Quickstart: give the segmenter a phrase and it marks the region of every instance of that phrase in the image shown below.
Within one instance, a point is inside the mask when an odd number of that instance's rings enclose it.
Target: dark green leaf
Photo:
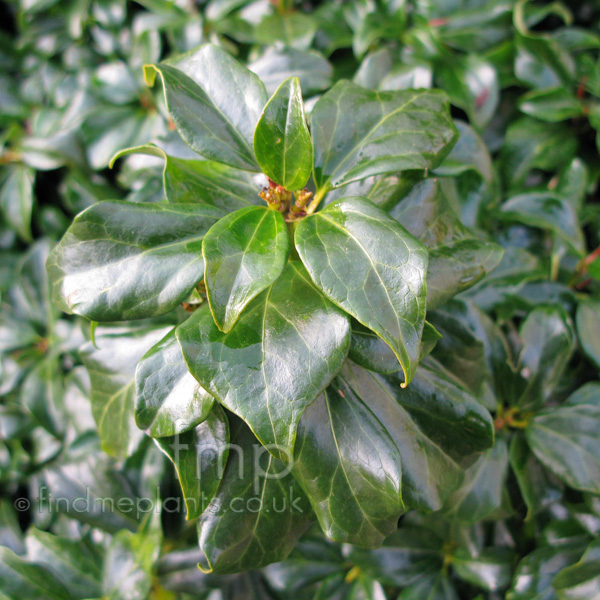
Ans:
[[[585,548],[578,544],[563,544],[555,547],[543,547],[535,550],[523,558],[518,565],[513,579],[513,583],[507,595],[507,600],[557,600],[551,585],[553,577],[564,568],[576,562],[582,555]]]
[[[194,427],[206,419],[214,405],[214,398],[203,389],[189,372],[184,360],[173,329],[144,355],[138,363],[135,374],[135,416],[137,426],[151,436],[157,438],[177,435]]]
[[[430,251],[427,278],[427,302],[428,308],[433,309],[444,304],[457,294],[471,287],[483,279],[499,265],[504,253],[504,249],[495,243],[472,239],[465,239],[451,245],[438,247]]]
[[[34,200],[33,188],[35,171],[23,165],[16,165],[11,167],[0,191],[0,204],[6,220],[9,225],[14,228],[21,238],[28,242],[32,241],[31,224],[31,218]]]
[[[539,306],[532,311],[522,325],[520,331],[520,335],[523,345],[516,367],[525,381],[525,387],[518,402],[521,406],[529,408],[539,406],[548,399],[557,385],[574,349],[575,338],[572,326],[564,310],[555,306]]]
[[[381,377],[355,365],[347,365],[342,374],[343,380],[362,403],[368,406],[400,452],[402,465],[402,493],[406,506],[432,510],[438,510],[450,494],[459,487],[462,481],[463,472],[456,462],[475,450],[490,443],[491,426],[486,421],[491,421],[477,403],[440,374],[425,368],[420,368],[414,381],[407,390],[401,390],[398,376]],[[476,424],[488,437],[487,442],[473,439],[469,430]],[[440,418],[453,424],[440,427],[433,416],[428,419],[427,412],[433,413],[441,408]]]
[[[521,223],[530,226],[549,230],[561,238],[579,255],[583,254],[584,246],[583,235],[580,228],[574,206],[554,194],[547,192],[533,192],[518,195],[508,199],[501,207],[498,216],[503,220]]]
[[[452,555],[452,565],[458,577],[480,588],[493,592],[506,588],[511,582],[514,558],[514,554],[509,548],[490,548],[473,554],[461,548]]]
[[[229,423],[223,410],[216,404],[206,419],[191,430],[173,437],[157,439],[156,443],[174,464],[182,490],[189,520],[198,518],[209,505],[216,493],[221,481],[229,452]]]
[[[396,529],[398,520],[403,511],[401,456],[398,446],[386,430],[385,426],[345,381],[337,379],[305,412],[299,424],[293,473],[309,497],[322,529],[329,538],[338,542],[348,542],[364,547],[378,547],[386,537]]]
[[[40,566],[29,563],[15,554],[12,550],[0,546],[0,595],[8,600],[24,600],[29,598],[43,600],[73,600],[72,596],[60,582],[48,571]]]
[[[145,76],[149,84],[153,84],[157,72],[162,77],[166,101],[171,117],[184,141],[194,150],[207,158],[246,170],[257,171],[258,167],[251,147],[255,127],[267,99],[266,91],[260,79],[220,48],[207,44],[178,57],[155,65],[145,65]]]
[[[165,159],[163,181],[166,197],[169,202],[180,204],[198,203],[211,205],[220,208],[227,213],[250,205],[263,204],[258,195],[259,187],[253,179],[253,174],[217,162],[205,160],[191,160],[171,156],[158,147],[151,144],[127,149],[116,154],[111,161],[111,167],[117,159],[132,154],[145,154]]]
[[[436,91],[416,91],[378,92],[367,90],[347,81],[340,81],[320,99],[312,111],[311,120],[315,154],[315,181],[320,194],[332,188],[377,174],[401,171],[407,169],[434,169],[449,152],[456,137],[456,130],[449,116],[447,98],[443,93]]]
[[[394,373],[400,370],[401,366],[390,346],[374,333],[354,320],[352,328],[352,339],[349,356],[356,363],[372,371],[385,374]],[[425,320],[421,344],[420,358],[427,356],[435,346],[442,335],[429,323]]]
[[[431,530],[404,522],[401,527],[385,540],[381,548],[366,551],[355,547],[350,550],[350,560],[363,570],[386,585],[403,587],[440,572],[443,565],[442,551],[444,540],[434,534]]]
[[[262,443],[277,456],[287,460],[291,458],[298,422],[305,408],[313,401],[339,370],[347,353],[350,341],[350,320],[314,288],[301,264],[297,261],[290,261],[279,279],[250,303],[230,333],[224,334],[218,330],[207,307],[201,307],[176,330],[189,369],[202,385],[224,405],[244,419]]]
[[[550,471],[546,469],[535,457],[529,448],[525,438],[521,433],[513,436],[509,449],[509,458],[512,469],[517,479],[520,491],[527,508],[527,520],[531,520],[535,514],[547,506],[560,499],[562,495],[562,487]]]
[[[508,458],[507,445],[505,439],[497,439],[494,446],[485,452],[476,463],[467,469],[464,482],[461,488],[451,495],[446,504],[445,513],[448,517],[469,523],[474,523],[487,517],[499,509],[502,503],[502,495],[508,470]]]
[[[540,411],[531,421],[526,430],[528,444],[538,459],[549,469],[570,486],[580,490],[600,494],[600,439],[598,435],[600,424],[600,397],[595,386],[594,393],[578,398],[576,403],[567,401],[564,405]]]
[[[552,581],[552,585],[555,590],[559,600],[588,600],[600,596],[600,540],[596,539],[589,545],[581,559],[577,563],[562,570]]]
[[[300,222],[295,233],[295,242],[300,256],[316,284],[329,298],[386,341],[394,351],[405,373],[405,385],[411,381],[418,363],[425,313],[427,249],[398,223],[370,201],[356,196],[338,201]]]
[[[101,561],[98,551],[89,544],[54,535],[31,527],[27,532],[26,543],[28,559],[33,563],[40,565],[49,571],[66,587],[73,598],[82,600],[92,597],[98,597],[102,596],[101,583],[102,576]]]
[[[48,260],[48,272],[53,284],[53,300],[64,311],[85,316],[95,321],[124,320],[155,316],[168,312],[184,300],[203,276],[204,264],[201,253],[202,240],[206,232],[224,214],[215,207],[189,204],[165,205],[109,201],[95,204],[77,217]]]
[[[500,165],[504,180],[511,191],[520,188],[533,168],[552,170],[570,162],[577,148],[577,141],[572,130],[567,124],[559,123],[548,123],[528,117],[524,117],[510,123],[500,155]]]
[[[256,158],[264,173],[271,179],[288,190],[293,191],[302,189],[306,184],[311,174],[313,159],[312,142],[304,114],[304,107],[299,77],[291,77],[283,82],[274,93],[266,105],[256,127],[254,135],[254,150]]]
[[[262,448],[250,431],[244,424],[237,420],[231,424],[231,437],[232,449],[220,488],[213,502],[198,520],[198,537],[202,554],[199,564],[204,572],[228,573],[256,568],[285,559],[311,521],[310,505],[301,489],[289,473],[289,469]]]
[[[550,89],[535,90],[523,96],[519,102],[519,107],[522,112],[529,115],[542,120],[552,122],[557,122],[577,117],[583,115],[583,109],[582,105],[575,96],[562,87]]]
[[[600,369],[600,301],[596,299],[589,299],[580,302],[577,309],[576,322],[579,341],[584,351],[590,360]]]
[[[204,238],[202,250],[205,263],[205,282],[210,307],[217,326],[227,334],[232,329],[247,304],[276,280],[281,274],[286,264],[289,252],[289,237],[286,224],[280,212],[266,207],[248,207],[237,211],[223,218],[210,229]]]

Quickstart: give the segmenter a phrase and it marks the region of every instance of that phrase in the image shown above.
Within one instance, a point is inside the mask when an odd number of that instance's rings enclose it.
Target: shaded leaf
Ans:
[[[228,573],[257,568],[285,559],[312,520],[310,506],[300,487],[291,476],[288,469],[264,449],[244,424],[237,420],[231,423],[231,441],[233,445],[220,488],[212,503],[198,520],[198,537],[202,554],[199,565],[204,572]]]
[[[600,490],[600,440],[597,434],[600,423],[600,397],[597,384],[593,389],[593,393],[578,397],[574,394],[564,405],[539,411],[533,418],[525,431],[530,448],[541,462],[561,479],[573,488],[598,494]]]
[[[149,144],[123,150],[111,158],[111,167],[118,158],[133,154],[143,154],[164,158],[163,183],[166,197],[169,202],[180,204],[194,203],[211,205],[228,212],[252,205],[263,204],[258,195],[259,187],[253,179],[253,175],[245,171],[217,162],[205,160],[192,160],[171,156],[157,146]]]
[[[209,505],[216,493],[221,481],[229,452],[229,424],[226,416],[220,406],[215,405],[206,419],[194,428],[182,434],[167,438],[163,438],[155,440],[160,449],[166,454],[173,463],[181,486],[186,507],[188,520],[197,519]]]
[[[167,333],[164,327],[153,328],[117,329],[105,329],[96,334],[97,348],[91,341],[84,345],[80,351],[81,358],[90,375],[92,389],[91,398],[92,410],[104,451],[113,456],[125,457],[133,452],[144,435],[137,427],[134,419],[135,385],[134,375],[137,363],[149,348],[160,340]]]

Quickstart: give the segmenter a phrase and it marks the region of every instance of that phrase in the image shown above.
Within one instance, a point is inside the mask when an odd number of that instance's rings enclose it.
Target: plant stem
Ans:
[[[320,203],[330,189],[329,187],[323,187],[318,191],[313,199],[308,206],[306,212],[309,215],[314,213],[318,207]]]

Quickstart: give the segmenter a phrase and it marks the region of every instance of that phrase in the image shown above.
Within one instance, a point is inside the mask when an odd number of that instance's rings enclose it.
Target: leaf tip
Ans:
[[[149,87],[153,87],[155,82],[158,71],[154,64],[145,64],[143,67],[143,72],[144,80],[145,84]]]

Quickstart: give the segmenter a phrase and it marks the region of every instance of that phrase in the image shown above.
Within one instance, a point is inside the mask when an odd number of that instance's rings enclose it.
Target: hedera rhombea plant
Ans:
[[[175,463],[191,519],[197,517],[202,569],[232,573],[284,559],[300,536],[315,519],[331,540],[375,548],[396,529],[399,516],[411,508],[438,510],[461,484],[464,467],[494,442],[491,416],[439,363],[427,356],[440,334],[426,320],[426,310],[479,280],[502,256],[495,244],[485,246],[486,265],[473,249],[479,242],[469,238],[469,258],[458,259],[446,246],[436,247],[435,262],[428,266],[429,248],[412,234],[386,192],[386,178],[405,176],[408,182],[420,180],[416,174],[435,169],[450,152],[457,136],[445,94],[435,90],[376,92],[341,80],[315,103],[307,123],[299,80],[295,76],[282,82],[270,99],[260,79],[217,46],[204,45],[186,54],[145,68],[146,83],[161,79],[169,116],[186,144],[206,160],[196,161],[170,156],[153,144],[125,150],[114,158],[137,152],[164,157],[165,203],[100,201],[78,215],[47,261],[54,301],[62,310],[99,322],[141,319],[163,315],[184,304],[192,313],[163,335],[138,363],[134,394],[120,393],[100,398],[96,417],[104,448],[115,456],[127,456],[136,448],[135,421]],[[251,447],[259,441],[268,459],[257,490],[253,483]],[[260,498],[260,509],[252,512],[232,509],[232,499]],[[465,266],[476,271],[466,279],[461,270]],[[208,461],[199,449],[213,448]],[[432,194],[424,189],[422,203]]]

